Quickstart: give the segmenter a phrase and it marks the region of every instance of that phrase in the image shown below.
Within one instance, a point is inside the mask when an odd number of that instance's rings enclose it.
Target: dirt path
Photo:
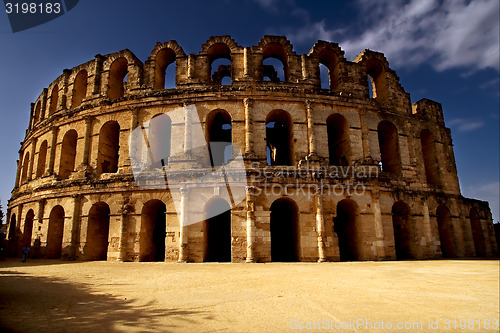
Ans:
[[[91,262],[67,262],[55,260],[29,260],[26,264],[10,259],[0,263],[0,332],[275,332],[499,332],[499,261],[489,260],[327,263],[217,264],[134,263]],[[486,320],[490,320],[490,329],[484,327]]]

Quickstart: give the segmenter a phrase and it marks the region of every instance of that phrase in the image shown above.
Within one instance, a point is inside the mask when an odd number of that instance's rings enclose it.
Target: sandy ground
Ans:
[[[266,332],[499,332],[499,261],[492,260],[320,263],[221,264],[131,263],[99,262],[68,262],[56,260],[30,260],[23,265],[17,258],[0,261],[0,332]]]

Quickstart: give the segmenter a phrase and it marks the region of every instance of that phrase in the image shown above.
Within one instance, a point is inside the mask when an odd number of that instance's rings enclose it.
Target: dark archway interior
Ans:
[[[381,158],[382,166],[382,171],[392,173],[396,175],[400,175],[402,170],[400,153],[399,148],[399,143],[398,134],[395,126],[391,123],[387,121],[382,121],[378,126],[378,135]]]
[[[61,257],[64,223],[64,210],[61,206],[57,206],[52,209],[49,218],[49,223],[47,237],[46,254],[47,258],[52,259],[57,259]]]
[[[98,174],[105,173],[115,173],[118,169],[119,147],[120,125],[115,121],[109,121],[101,128],[99,136],[98,164],[97,166]]]
[[[454,237],[453,227],[450,213],[447,207],[443,206],[439,206],[437,210],[437,216],[438,228],[440,239],[442,255],[445,258],[451,258],[456,257],[456,247]]]
[[[224,199],[218,199],[208,203],[205,209],[207,215],[206,226],[206,246],[205,261],[210,262],[231,262],[231,207]]]
[[[34,214],[33,210],[30,209],[27,214],[26,216],[24,228],[23,237],[23,246],[30,246],[31,244],[32,233],[34,218]]]
[[[335,114],[328,117],[327,120],[328,145],[329,149],[329,161],[330,165],[345,166],[349,166],[350,152],[349,127],[348,127],[346,119],[342,116],[338,114]]]
[[[294,262],[299,260],[299,249],[298,216],[298,209],[296,205],[293,201],[285,199],[279,199],[272,203],[270,210],[271,210],[270,228],[271,234],[271,260],[275,262]]]
[[[268,116],[266,120],[266,133],[267,155],[267,165],[283,165],[287,166],[292,165],[292,123],[290,115],[286,111],[280,110],[273,110]]]
[[[356,225],[357,215],[357,207],[355,203],[348,199],[340,201],[337,205],[337,215],[334,219],[334,231],[338,237],[340,260],[343,261],[353,261],[359,259],[357,227]]]
[[[394,233],[396,256],[398,260],[405,259],[410,259],[414,258],[412,251],[412,228],[410,214],[410,210],[407,204],[403,202],[399,201],[393,205],[392,210],[392,217]]]
[[[142,233],[140,244],[140,261],[165,261],[165,248],[166,226],[166,205],[159,200],[149,200],[144,206],[142,212],[141,235]]]
[[[471,227],[474,243],[475,248],[476,256],[481,257],[486,256],[486,249],[484,236],[479,215],[475,209],[471,209],[470,214]]]
[[[88,260],[106,260],[107,258],[108,243],[109,229],[110,211],[109,207],[106,203],[100,202],[93,205],[89,213],[88,224],[87,238],[85,250],[85,258]]]
[[[220,166],[227,163],[232,157],[232,128],[230,115],[224,111],[213,111],[216,112],[214,116],[207,117],[207,125],[209,129],[209,146],[211,162],[212,167]]]

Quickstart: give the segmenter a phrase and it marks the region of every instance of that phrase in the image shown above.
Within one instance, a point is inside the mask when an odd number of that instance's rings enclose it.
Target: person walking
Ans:
[[[23,263],[26,262],[27,257],[29,252],[30,252],[30,250],[28,246],[25,246],[22,250],[22,261]]]

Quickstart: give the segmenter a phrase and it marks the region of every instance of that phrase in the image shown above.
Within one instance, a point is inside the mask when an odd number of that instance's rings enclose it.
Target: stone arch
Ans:
[[[206,219],[205,220],[205,250],[204,261],[209,262],[231,262],[231,206],[227,201],[221,198],[213,198],[206,203],[204,209]]]
[[[345,166],[349,166],[351,157],[350,148],[349,125],[345,117],[339,114],[332,114],[326,119],[327,127],[329,156],[329,165]]]
[[[47,234],[46,253],[46,257],[50,259],[58,259],[61,257],[64,226],[65,214],[63,207],[57,204],[51,211],[49,218],[49,222]]]
[[[362,241],[359,217],[359,206],[353,199],[343,199],[337,204],[336,211],[336,216],[334,219],[334,232],[338,235],[339,252],[341,261],[352,261],[361,259],[362,249]]]
[[[68,179],[74,170],[75,166],[76,152],[78,136],[76,130],[72,129],[67,131],[63,138],[62,143],[61,154],[60,159],[59,174],[60,178],[64,179]]]
[[[87,72],[84,68],[83,70],[79,71],[74,81],[71,107],[74,108],[79,106],[86,97],[87,93],[88,79],[88,74]]]
[[[263,74],[263,78],[268,77],[270,81],[275,81],[279,82],[279,74],[278,69],[274,67],[272,63],[266,65],[264,62],[268,59],[276,59],[280,61],[283,67],[283,81],[285,82],[289,81],[289,75],[288,54],[285,47],[279,43],[274,42],[266,44],[263,49],[262,58]]]
[[[151,199],[144,204],[141,213],[141,219],[140,238],[139,243],[140,247],[139,252],[139,261],[164,261],[165,259],[166,218],[166,205],[161,200],[155,199]]]
[[[437,209],[436,213],[437,217],[438,228],[442,254],[444,258],[452,258],[457,256],[455,240],[454,230],[449,209],[444,205],[440,205]]]
[[[380,122],[377,128],[378,134],[379,143],[382,166],[382,171],[392,173],[399,176],[402,170],[401,159],[399,145],[399,138],[397,130],[395,126],[390,122],[385,120]]]
[[[34,123],[35,123],[41,120],[41,104],[39,100],[38,102],[36,102],[35,106],[34,119]]]
[[[8,240],[12,241],[15,240],[16,232],[16,214],[12,214],[10,220],[9,229]]]
[[[438,160],[436,152],[435,143],[432,133],[429,130],[425,129],[420,132],[420,138],[426,179],[429,184],[438,185],[440,180],[439,173]]]
[[[207,116],[205,121],[206,135],[210,155],[210,159],[212,167],[220,166],[227,163],[232,157],[232,119],[230,114],[225,110],[221,109],[217,109],[211,111]]]
[[[392,221],[394,234],[396,257],[398,260],[405,259],[413,259],[417,257],[416,248],[416,230],[409,206],[405,202],[400,200],[394,203],[392,207]]]
[[[300,240],[299,217],[299,209],[296,203],[292,198],[284,197],[275,200],[271,205],[270,210],[271,253],[271,260],[277,262],[292,262],[300,260]]]
[[[107,260],[110,214],[110,207],[104,202],[100,201],[92,205],[89,211],[88,217],[88,221],[86,243],[84,250],[84,256],[86,260]]]
[[[59,88],[57,84],[53,87],[50,97],[50,102],[48,110],[48,116],[49,116],[55,113],[58,107],[59,92]]]
[[[124,96],[125,87],[124,86],[124,80],[127,75],[128,71],[128,62],[126,58],[122,56],[113,61],[110,67],[109,72],[109,80],[107,93],[108,97],[112,100],[120,98]]]
[[[25,219],[23,234],[23,239],[22,246],[28,246],[28,248],[31,244],[32,233],[33,229],[34,216],[34,212],[31,208],[27,213]]]
[[[471,208],[469,216],[470,216],[470,220],[476,256],[481,257],[486,256],[486,245],[484,234],[480,217],[478,212],[476,208]]]
[[[202,46],[202,48],[198,55],[208,55],[209,51],[208,51],[213,45],[218,44],[225,44],[229,49],[231,54],[239,51],[241,48],[230,35],[224,35],[222,36],[211,36]]]
[[[24,156],[24,159],[22,165],[22,172],[21,177],[20,184],[27,182],[29,164],[30,160],[30,153],[28,152],[26,152]]]
[[[329,80],[328,84],[330,90],[335,90],[339,89],[340,83],[340,64],[344,59],[344,53],[338,45],[337,43],[333,43],[324,41],[317,41],[310,51],[308,56],[315,58],[318,62],[319,65],[324,65],[328,72],[328,76]],[[319,76],[319,77],[321,81],[321,76]]]
[[[45,172],[46,166],[47,149],[48,145],[47,140],[44,140],[40,146],[38,154],[37,168],[36,171],[36,178],[42,177]]]
[[[99,135],[98,157],[97,162],[97,174],[108,173],[116,173],[118,170],[119,146],[119,141],[120,127],[117,121],[108,121],[101,127]]]
[[[383,63],[377,59],[371,58],[366,60],[366,67],[368,79],[369,83],[371,83],[372,91],[372,98],[381,101],[386,101],[388,98],[388,93],[386,81],[385,76],[385,68]]]
[[[225,43],[216,43],[207,48],[208,64],[208,74],[211,84],[222,84],[222,79],[225,77],[233,78],[232,72],[232,55],[230,47]],[[229,62],[229,64],[225,63],[221,63],[218,67],[214,69],[213,65],[218,62],[219,59],[227,59]]]
[[[160,50],[159,50],[155,57],[154,78],[154,82],[153,89],[166,89],[166,78],[167,68],[171,65],[176,67],[176,54],[174,50],[170,48],[166,47]],[[176,74],[174,71],[174,77]],[[175,83],[175,77],[174,80]]]
[[[148,165],[154,168],[161,168],[167,164],[171,153],[171,143],[172,121],[169,115],[165,113],[154,115],[149,122],[148,137],[150,152],[148,155],[149,160]]]
[[[293,157],[293,121],[291,116],[288,112],[278,109],[270,112],[266,118],[266,135],[267,157],[267,161],[268,165],[293,165],[294,162]]]

